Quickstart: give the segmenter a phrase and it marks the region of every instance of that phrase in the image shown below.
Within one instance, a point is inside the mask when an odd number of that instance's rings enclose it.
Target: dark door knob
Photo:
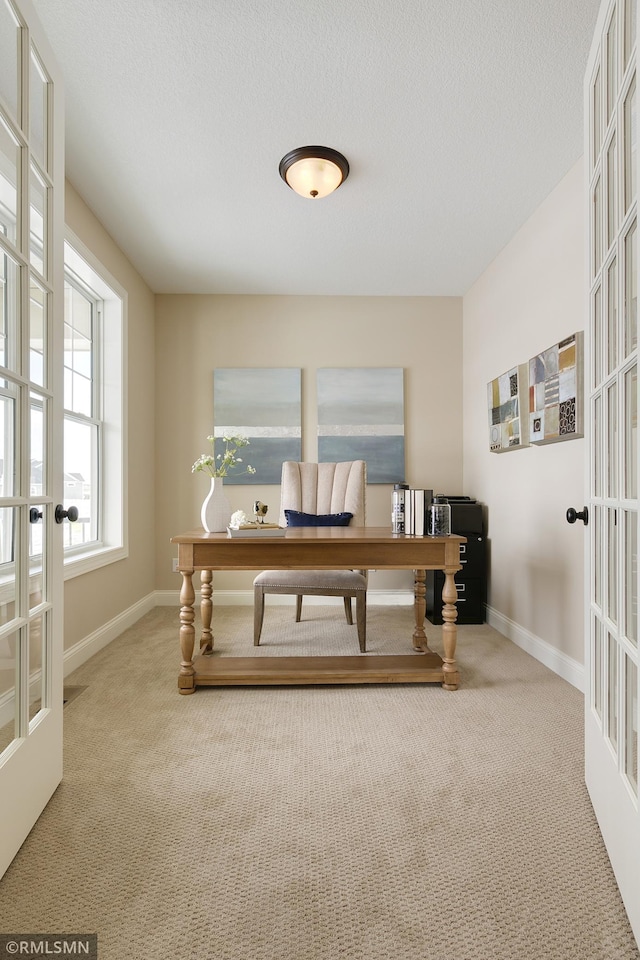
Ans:
[[[576,509],[572,507],[568,508],[566,514],[566,518],[569,523],[572,524],[576,522],[576,520],[582,520],[585,526],[588,524],[589,515],[588,514],[588,509],[585,505],[582,511],[576,511]]]
[[[62,523],[64,519],[68,519],[71,523],[77,521],[79,515],[77,507],[72,506],[65,510],[62,504],[57,504],[55,510],[55,520],[58,524]]]
[[[36,507],[31,507],[29,513],[29,519],[31,524],[37,523],[39,519],[41,519],[43,515],[41,510]]]

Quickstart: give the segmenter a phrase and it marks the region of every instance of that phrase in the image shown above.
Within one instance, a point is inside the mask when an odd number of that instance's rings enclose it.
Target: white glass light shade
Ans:
[[[333,192],[342,182],[342,173],[336,165],[327,160],[316,158],[308,158],[297,161],[289,168],[286,174],[286,180],[293,190],[302,196],[310,198],[321,198]]]
[[[280,164],[280,174],[287,184],[301,196],[312,199],[322,198],[333,192],[346,178],[349,172],[348,160],[336,151],[325,147],[304,147],[292,151],[284,157]]]

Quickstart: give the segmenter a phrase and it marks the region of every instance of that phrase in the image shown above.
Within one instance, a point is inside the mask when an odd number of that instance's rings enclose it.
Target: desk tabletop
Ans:
[[[290,540],[319,541],[350,541],[375,543],[380,542],[415,541],[426,542],[451,541],[466,542],[466,537],[453,534],[447,537],[430,537],[391,532],[391,527],[352,527],[321,526],[317,527],[285,527],[285,539]],[[171,537],[171,543],[187,543],[250,540],[274,540],[283,538],[269,537],[268,532],[258,533],[254,536],[234,539],[225,532],[209,533],[200,528]]]

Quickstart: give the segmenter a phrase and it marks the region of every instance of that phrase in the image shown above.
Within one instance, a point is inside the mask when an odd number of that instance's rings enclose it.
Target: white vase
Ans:
[[[225,531],[229,523],[231,515],[231,508],[224,491],[224,482],[222,478],[211,478],[210,490],[202,505],[201,512],[201,521],[205,532],[221,532]]]

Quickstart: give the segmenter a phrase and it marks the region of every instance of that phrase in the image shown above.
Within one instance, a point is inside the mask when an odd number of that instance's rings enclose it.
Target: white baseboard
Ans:
[[[487,623],[518,646],[550,669],[559,676],[584,693],[585,673],[584,666],[556,649],[541,638],[533,634],[495,609],[486,605],[486,617]]]
[[[518,646],[582,692],[584,692],[585,667],[487,604],[486,609],[487,623]],[[64,673],[65,677],[156,606],[172,606],[179,607],[179,590],[164,590],[150,594],[64,653]],[[409,606],[413,604],[413,590],[368,590],[367,603],[371,606],[379,605],[388,606],[398,605]],[[253,602],[253,590],[214,590],[213,599],[215,605],[251,606]],[[342,606],[342,597],[314,597],[305,597],[304,604]],[[281,595],[271,595],[267,601],[271,605],[294,605],[294,596]],[[199,591],[196,591],[196,602],[199,603]]]
[[[156,606],[155,594],[151,593],[124,611],[64,652],[64,666],[63,671],[65,677],[84,663],[92,656],[107,645]]]
[[[369,590],[367,592],[367,604],[391,606],[396,605],[413,605],[413,592],[409,590]],[[252,606],[254,598],[253,590],[222,590],[213,592],[214,605]],[[154,595],[156,606],[179,606],[179,591],[156,591]],[[304,601],[305,605],[334,605],[343,606],[343,599],[339,597],[325,597],[305,596]],[[265,602],[275,605],[292,605],[296,602],[294,596],[273,594]],[[196,590],[196,602],[199,602],[199,591]]]

